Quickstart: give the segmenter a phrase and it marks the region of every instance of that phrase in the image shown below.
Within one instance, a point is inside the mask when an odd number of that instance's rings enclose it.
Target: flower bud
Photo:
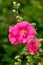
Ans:
[[[18,65],[18,62],[15,62],[14,65]]]
[[[26,65],[29,65],[28,61],[27,63],[26,61]]]
[[[16,10],[11,10],[15,13],[16,13]]]
[[[42,65],[41,61],[40,63],[39,61],[38,65]]]
[[[13,2],[14,5],[16,5],[16,2]]]
[[[20,18],[20,16],[16,16],[16,18]]]
[[[20,3],[18,3],[17,5],[19,8],[20,4]]]
[[[17,59],[17,61],[21,62],[21,59]]]
[[[20,56],[19,55],[14,58],[17,59],[20,57]]]

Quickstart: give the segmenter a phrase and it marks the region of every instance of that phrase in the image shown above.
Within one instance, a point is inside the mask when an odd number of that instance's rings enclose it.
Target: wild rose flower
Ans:
[[[31,53],[35,53],[35,55],[38,51],[40,46],[40,42],[36,37],[31,43],[27,44],[28,52]]]
[[[12,44],[17,44],[26,43],[28,41],[30,44],[31,39],[32,41],[36,33],[36,31],[32,25],[30,25],[32,24],[26,21],[23,21],[16,24],[17,25],[11,26],[9,28],[9,39]]]

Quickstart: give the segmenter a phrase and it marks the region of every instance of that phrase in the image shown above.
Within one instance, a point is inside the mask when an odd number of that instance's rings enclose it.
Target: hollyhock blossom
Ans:
[[[38,51],[40,46],[40,42],[36,37],[32,42],[28,44],[27,42],[27,44],[28,52],[33,53],[35,53],[35,55]]]
[[[32,24],[26,21],[21,21],[23,22],[18,22],[16,25],[12,26],[9,27],[9,39],[12,44],[17,44],[26,43],[28,41],[30,44],[31,39],[32,41],[36,33],[36,31],[32,25]]]

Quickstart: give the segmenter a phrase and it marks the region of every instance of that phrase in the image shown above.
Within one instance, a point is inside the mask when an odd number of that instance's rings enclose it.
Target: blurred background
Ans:
[[[19,12],[19,13],[22,17],[26,16],[27,17],[23,20],[29,21],[31,23],[36,23],[35,27],[37,32],[37,37],[39,38],[43,38],[43,0],[0,0],[0,65],[13,65],[14,61],[15,61],[14,57],[21,52],[23,47],[24,47],[24,45],[20,46],[22,45],[17,45],[15,46],[10,43],[8,39],[8,29],[10,25],[14,25],[16,22],[17,21],[15,16],[18,16],[12,12],[13,8],[14,8],[13,3],[13,1],[17,1],[16,2],[21,4],[21,5],[18,12]],[[42,47],[43,50],[43,43],[41,47]]]

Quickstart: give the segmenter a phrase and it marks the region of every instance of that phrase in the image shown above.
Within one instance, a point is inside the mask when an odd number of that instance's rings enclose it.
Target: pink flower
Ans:
[[[31,39],[32,41],[36,33],[36,31],[32,25],[30,25],[32,24],[26,21],[23,21],[16,24],[17,25],[11,26],[9,28],[9,39],[12,44],[19,44],[29,42],[30,44],[31,41]]]
[[[40,42],[36,37],[32,42],[28,44],[27,42],[27,44],[28,52],[33,53],[35,53],[35,55],[38,51],[38,47],[40,47]]]

